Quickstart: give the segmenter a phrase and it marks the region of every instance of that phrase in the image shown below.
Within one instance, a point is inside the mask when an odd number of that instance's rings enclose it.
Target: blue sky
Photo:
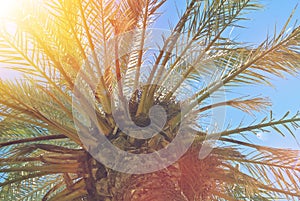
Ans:
[[[231,34],[239,40],[244,42],[248,42],[252,44],[258,44],[264,40],[268,34],[274,34],[275,25],[278,32],[282,27],[299,1],[300,0],[262,0],[261,3],[266,6],[262,9],[248,14],[247,17],[252,19],[251,20],[243,22],[245,29],[234,29]],[[271,108],[275,117],[279,118],[283,116],[287,111],[291,111],[291,115],[300,110],[300,76],[294,77],[287,75],[284,79],[280,78],[272,78],[272,83],[275,87],[261,86],[244,87],[236,92],[242,95],[248,95],[255,96],[270,97],[273,104]],[[276,147],[299,149],[300,148],[293,137],[288,134],[284,138],[274,131],[269,133],[263,133],[258,137],[260,138],[254,137],[250,139],[256,143]],[[156,28],[165,28],[170,21],[173,26],[177,17],[175,4],[181,12],[185,6],[185,1],[168,0],[163,9],[165,13],[164,13],[163,18],[158,21],[155,25]],[[230,111],[227,115],[227,121],[238,122],[245,116],[241,112],[235,111]],[[260,115],[249,117],[247,121],[251,121],[255,119],[261,119],[269,113],[264,113]],[[293,19],[300,19],[300,8],[297,8]],[[296,130],[295,133],[300,143],[300,130]]]
[[[236,31],[238,38],[242,41],[248,41],[254,43],[258,43],[263,41],[268,33],[273,34],[275,25],[277,30],[279,31],[288,18],[291,12],[300,1],[298,0],[289,0],[285,1],[279,0],[266,0],[261,2],[266,5],[261,11],[257,11],[249,15],[253,20],[243,23],[249,28]],[[272,83],[274,88],[262,86],[256,87],[251,87],[244,89],[246,93],[252,92],[253,95],[260,95],[271,98],[273,104],[271,108],[276,118],[280,117],[289,111],[293,114],[300,109],[300,92],[299,88],[300,84],[300,76],[294,77],[287,75],[285,79],[277,78],[273,78]],[[262,138],[257,142],[263,144],[278,147],[295,148],[299,148],[299,147],[293,138],[289,134],[284,138],[274,132],[262,134]],[[293,18],[300,20],[300,10],[298,7]],[[295,133],[297,137],[298,141],[300,141],[300,130],[298,129]]]

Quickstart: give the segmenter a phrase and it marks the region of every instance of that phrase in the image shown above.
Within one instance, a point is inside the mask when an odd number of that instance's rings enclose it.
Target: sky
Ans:
[[[264,5],[263,9],[249,13],[247,16],[251,20],[246,21],[241,24],[247,28],[241,29],[234,29],[230,35],[240,41],[247,42],[250,44],[258,44],[265,40],[265,39],[268,34],[272,35],[276,26],[277,31],[279,31],[285,23],[293,10],[300,1],[300,0],[264,0],[260,1]],[[278,118],[282,117],[288,110],[293,114],[300,110],[300,76],[293,77],[288,75],[284,78],[277,78],[273,77],[271,81],[274,87],[264,86],[260,86],[244,87],[237,91],[238,94],[245,95],[269,97],[272,102],[272,106],[269,109],[273,111],[274,116]],[[250,140],[256,143],[269,146],[276,147],[296,149],[300,149],[300,147],[294,138],[288,134],[284,137],[275,132],[271,131],[270,133],[262,133],[257,137],[251,137]],[[174,25],[173,21],[177,19],[175,4],[179,11],[183,11],[186,1],[170,0],[165,4],[163,17],[155,25],[156,28],[164,28],[170,23]],[[228,122],[240,122],[241,119],[245,118],[244,114],[238,111],[228,111],[226,117]],[[249,123],[256,119],[258,120],[263,118],[269,114],[264,112],[263,114],[247,117]],[[300,7],[295,10],[292,26],[296,19],[300,19]],[[299,129],[295,131],[296,138],[300,143],[300,131]]]
[[[261,10],[252,12],[246,16],[252,19],[242,24],[248,28],[242,29],[235,29],[231,32],[232,36],[236,37],[238,40],[255,44],[258,44],[264,40],[268,33],[272,34],[275,24],[278,31],[285,22],[293,9],[300,0],[262,0],[261,2],[266,6]],[[273,103],[272,108],[275,116],[279,117],[288,111],[294,112],[300,110],[300,90],[298,89],[300,85],[300,76],[294,77],[288,76],[284,79],[274,78],[272,82],[274,88],[262,86],[244,88],[237,92],[244,95],[247,94],[254,96],[260,95],[264,97],[270,97]],[[176,9],[175,5],[177,6],[179,11],[183,11],[185,4],[185,0],[168,0],[162,9],[163,15],[154,26],[156,28],[167,28],[170,21],[174,26],[174,22],[177,18]],[[263,133],[257,138],[252,138],[255,142],[276,147],[295,148],[300,148],[292,137],[288,135],[287,137],[283,138],[278,134],[274,132],[269,133]],[[12,79],[19,76],[16,72],[4,70],[4,65],[0,63],[0,78],[5,79]],[[227,121],[237,121],[244,117],[239,111],[233,111],[233,113],[227,116]],[[299,7],[295,13],[294,19],[300,19],[300,10]],[[254,117],[250,117],[250,119],[261,119],[265,114]],[[297,130],[295,134],[298,136],[300,142],[300,130]]]
[[[258,43],[263,41],[268,33],[273,34],[275,25],[277,30],[280,30],[288,18],[291,12],[300,1],[298,0],[288,0],[284,1],[280,0],[266,0],[262,1],[265,5],[264,9],[260,11],[257,11],[248,16],[254,19],[245,23],[245,25],[249,28],[236,31],[238,38],[242,41],[248,41],[254,43]],[[244,89],[246,93],[251,93],[254,95],[260,95],[264,97],[270,97],[273,104],[271,108],[275,117],[280,118],[288,111],[289,111],[293,114],[300,110],[300,92],[299,88],[300,84],[300,76],[293,77],[287,75],[284,79],[280,78],[272,78],[273,88],[264,86],[256,87],[251,87]],[[261,138],[257,142],[261,144],[277,147],[291,148],[295,149],[300,148],[292,136],[288,134],[285,138],[274,132],[269,133],[262,133]],[[293,18],[300,20],[300,10],[298,7]],[[294,132],[299,142],[300,140],[300,131],[299,129]]]

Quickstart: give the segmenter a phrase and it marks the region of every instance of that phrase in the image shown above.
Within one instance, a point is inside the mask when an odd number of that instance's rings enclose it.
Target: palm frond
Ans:
[[[237,144],[244,154],[244,157],[237,157],[233,155],[224,155],[225,158],[232,162],[239,167],[239,171],[242,171],[256,179],[257,186],[265,191],[269,191],[275,194],[272,196],[279,196],[288,199],[293,199],[293,196],[299,196],[300,192],[299,191],[300,171],[298,161],[299,151],[282,149],[277,149],[253,144],[232,139],[227,138],[223,138],[220,140],[227,142],[232,143],[236,146]]]
[[[210,135],[213,136],[223,136],[221,137],[230,136],[235,134],[239,135],[245,132],[250,132],[256,135],[257,135],[262,132],[269,132],[271,128],[272,129],[282,135],[285,136],[284,130],[283,132],[282,130],[283,128],[293,136],[296,138],[292,129],[296,129],[299,128],[299,123],[300,119],[299,116],[299,112],[294,115],[289,115],[290,112],[288,112],[281,118],[277,120],[273,116],[271,111],[270,115],[261,120],[260,122],[256,123],[252,123],[251,125],[245,126],[240,125],[235,129],[229,129],[225,131],[218,133],[214,133]]]
[[[230,100],[223,102],[218,103],[214,103],[214,104],[202,107],[199,109],[194,111],[193,113],[197,113],[199,114],[204,112],[204,111],[218,107],[227,106],[231,106],[238,109],[242,110],[244,112],[248,113],[253,114],[254,111],[260,112],[266,110],[267,106],[271,106],[271,102],[268,99],[264,98],[258,98],[246,99],[238,98],[236,99]]]

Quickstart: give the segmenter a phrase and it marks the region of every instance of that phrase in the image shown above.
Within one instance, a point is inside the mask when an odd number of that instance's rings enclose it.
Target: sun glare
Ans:
[[[20,2],[20,0],[0,0],[0,19],[2,19],[14,14],[16,8]]]

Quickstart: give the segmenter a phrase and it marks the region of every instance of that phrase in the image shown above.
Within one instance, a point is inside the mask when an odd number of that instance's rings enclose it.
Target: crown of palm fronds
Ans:
[[[294,135],[293,130],[299,127],[300,116],[287,114],[277,120],[272,115],[249,125],[241,124],[234,128],[229,127],[222,131],[207,133],[205,124],[210,111],[216,108],[230,106],[248,113],[264,111],[271,104],[267,98],[236,97],[231,100],[209,103],[209,99],[223,89],[234,90],[236,86],[251,84],[270,84],[268,75],[283,76],[287,73],[294,75],[298,73],[299,62],[300,28],[294,25],[292,31],[286,32],[293,15],[288,20],[281,32],[274,34],[257,47],[250,47],[226,37],[226,31],[233,27],[240,27],[239,22],[244,19],[247,12],[261,8],[259,2],[247,0],[205,0],[201,1],[189,0],[183,13],[169,36],[163,36],[163,43],[158,53],[150,56],[146,46],[148,35],[147,30],[159,15],[158,11],[166,0],[50,0],[36,1],[20,0],[18,13],[1,24],[0,39],[0,62],[6,66],[23,73],[26,79],[17,81],[0,81],[0,144],[1,158],[0,199],[5,200],[186,200],[272,200],[278,198],[295,199],[300,196],[300,167],[297,163],[299,151],[270,148],[254,144],[240,138],[253,134],[273,130],[283,135],[288,132]],[[140,175],[120,173],[105,166],[93,158],[81,141],[74,122],[80,122],[72,109],[77,75],[81,73],[84,87],[93,89],[97,121],[92,122],[114,145],[126,151],[136,154],[154,152],[168,146],[175,137],[182,118],[190,120],[189,128],[198,134],[191,148],[178,161],[166,168],[156,172]],[[110,100],[116,87],[120,102],[130,105],[128,114],[120,112],[118,117],[122,119],[129,114],[136,125],[146,127],[150,122],[148,113],[152,106],[161,105],[167,113],[166,124],[159,134],[148,140],[136,139],[128,136],[117,127],[113,114],[114,103]],[[219,137],[218,146],[205,159],[199,160],[198,153],[205,139]],[[195,87],[192,95],[183,100],[178,97],[180,88],[185,89],[186,83]],[[170,89],[161,88],[175,73],[181,76]],[[142,68],[147,59],[151,61],[151,68],[145,79]],[[123,84],[134,89],[129,101],[124,101],[126,87]],[[206,76],[213,78],[204,88],[202,78]],[[221,75],[214,76],[211,62],[216,66]],[[134,47],[130,54],[122,55],[122,49]],[[189,65],[181,60],[190,55]],[[199,46],[203,47],[200,53],[194,50]],[[91,87],[96,79],[99,84],[95,87]],[[91,138],[89,144],[98,143]],[[147,83],[141,88],[142,79]],[[125,34],[126,42],[121,41]],[[184,110],[179,109],[184,104]]]

